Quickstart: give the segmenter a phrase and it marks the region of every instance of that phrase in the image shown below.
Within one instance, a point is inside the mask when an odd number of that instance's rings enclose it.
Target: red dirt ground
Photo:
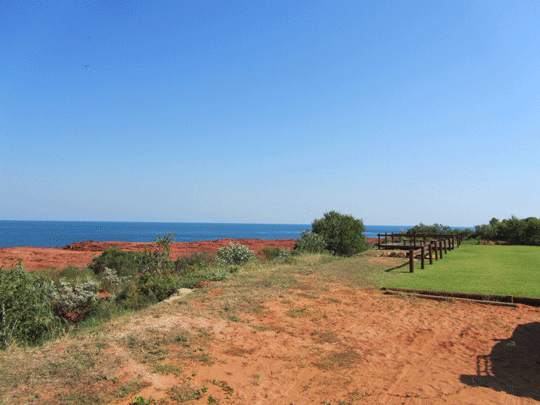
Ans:
[[[16,265],[20,260],[27,270],[35,270],[50,267],[63,268],[69,265],[84,267],[95,257],[100,255],[107,248],[114,247],[130,251],[143,251],[152,247],[153,243],[107,242],[86,241],[73,243],[62,248],[18,247],[0,248],[0,267],[10,268]],[[260,250],[268,246],[284,249],[292,249],[297,239],[279,239],[275,240],[257,239],[221,239],[212,241],[170,243],[172,260],[176,260],[180,256],[189,256],[196,251],[203,252],[216,253],[218,248],[226,246],[231,242],[245,245],[259,254]],[[372,243],[377,239],[366,238]]]
[[[296,405],[405,404],[409,405],[436,404],[535,404],[540,398],[540,349],[538,344],[540,333],[540,309],[523,306],[509,308],[458,302],[447,303],[425,300],[409,300],[384,295],[376,291],[353,290],[337,285],[328,285],[328,292],[309,298],[309,287],[315,280],[313,275],[300,280],[302,289],[287,291],[282,299],[265,302],[260,314],[238,313],[241,322],[212,318],[200,318],[184,315],[181,310],[140,321],[134,328],[139,333],[148,330],[159,330],[170,337],[182,332],[175,327],[205,328],[215,337],[204,346],[204,352],[214,360],[213,365],[185,364],[183,377],[152,373],[151,367],[138,364],[137,373],[143,375],[149,386],[136,394],[169,404],[178,403],[169,399],[165,393],[189,375],[192,386],[199,387],[206,385],[209,389],[202,399],[191,403],[206,403],[211,396],[221,404]],[[190,304],[207,305],[221,294],[228,294],[215,282]],[[176,355],[182,348],[172,343],[168,362],[177,365]],[[307,308],[308,316],[290,317],[290,308]],[[229,395],[211,381],[224,382],[234,388],[234,393]],[[133,396],[112,403],[116,405],[131,405]],[[125,375],[134,375],[133,363],[126,362]],[[121,348],[111,348],[110,355],[121,355]],[[173,309],[179,306],[173,302],[169,304]]]
[[[300,405],[317,404],[537,404],[540,397],[540,309],[520,305],[516,308],[497,307],[461,302],[450,303],[385,296],[381,292],[360,290],[330,283],[321,290],[315,274],[306,274],[298,279],[298,288],[282,292],[278,299],[265,302],[257,313],[238,313],[240,321],[189,316],[175,301],[158,304],[164,309],[153,314],[134,314],[128,325],[119,328],[114,321],[110,324],[111,343],[115,334],[159,332],[173,337],[187,330],[205,329],[214,337],[200,348],[215,361],[211,364],[186,364],[181,378],[170,374],[156,374],[150,365],[136,362],[122,346],[111,344],[107,350],[108,356],[115,356],[123,366],[119,376],[122,380],[134,375],[140,375],[149,385],[141,391],[112,402],[116,405],[132,405],[135,394],[172,404],[165,393],[187,376],[194,387],[208,386],[208,391],[198,403],[209,403],[210,395],[220,404]],[[7,266],[20,258],[29,269],[51,266],[60,267],[72,264],[83,266],[108,246],[134,250],[144,249],[148,244],[135,244],[86,242],[67,249],[51,248],[0,248],[0,265]],[[194,294],[188,305],[203,308],[222,295],[230,294],[221,283],[212,283]],[[173,258],[200,250],[214,252],[232,240],[172,244]],[[265,246],[292,247],[295,241],[238,240],[257,252]],[[174,342],[165,348],[171,351],[167,361],[175,363],[177,354],[186,349]],[[291,308],[305,309],[305,316],[291,316]],[[234,393],[223,392],[221,381],[234,388]]]

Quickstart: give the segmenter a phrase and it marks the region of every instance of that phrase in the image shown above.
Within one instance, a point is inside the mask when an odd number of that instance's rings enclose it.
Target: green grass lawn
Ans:
[[[429,265],[429,260],[425,261],[425,270],[420,269],[420,262],[415,262],[415,273],[408,273],[408,265],[391,271],[400,275],[386,282],[386,287],[398,287],[444,291],[486,294],[508,295],[540,298],[540,247],[530,246],[510,246],[463,245],[443,256],[443,260],[433,261],[433,265]]]

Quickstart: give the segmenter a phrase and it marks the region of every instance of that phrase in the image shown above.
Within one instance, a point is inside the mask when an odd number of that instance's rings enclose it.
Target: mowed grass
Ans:
[[[400,273],[398,278],[388,280],[385,285],[389,287],[397,287],[443,291],[485,294],[508,295],[540,298],[540,247],[531,246],[477,245],[463,245],[443,256],[442,260],[434,261],[432,266],[427,259],[424,271],[420,267],[420,262],[415,262],[415,273],[408,273],[408,266],[393,270],[392,272]]]

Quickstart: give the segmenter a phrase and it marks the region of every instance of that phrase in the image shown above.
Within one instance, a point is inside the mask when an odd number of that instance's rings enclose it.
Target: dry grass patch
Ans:
[[[328,354],[323,356],[319,361],[313,363],[314,366],[320,369],[325,370],[332,370],[336,371],[340,368],[350,368],[362,360],[362,356],[357,351],[350,347],[345,347],[340,350],[334,351]]]

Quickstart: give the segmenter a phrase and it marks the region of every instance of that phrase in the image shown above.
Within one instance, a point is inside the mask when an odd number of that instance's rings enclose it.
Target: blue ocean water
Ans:
[[[295,239],[300,237],[301,231],[312,228],[310,224],[237,224],[215,223],[179,223],[157,222],[120,222],[52,221],[0,221],[0,247],[30,246],[41,247],[61,247],[74,242],[90,241],[154,242],[156,235],[162,235],[168,232],[176,232],[176,242],[202,241],[226,238],[275,239]],[[374,226],[366,225],[365,237],[377,237],[377,233],[392,232],[397,232],[401,229],[407,230],[410,226]]]

